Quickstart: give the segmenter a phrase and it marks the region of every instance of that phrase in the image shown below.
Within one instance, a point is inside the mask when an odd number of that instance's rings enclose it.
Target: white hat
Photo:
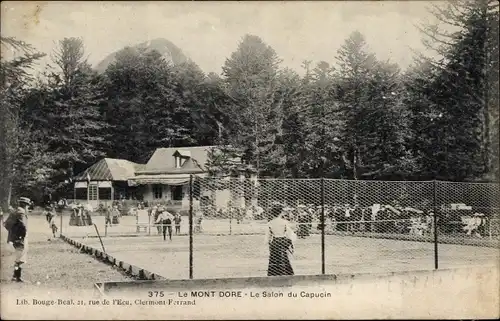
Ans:
[[[24,203],[28,205],[30,205],[32,203],[30,199],[26,197],[21,197],[18,199],[18,203]]]

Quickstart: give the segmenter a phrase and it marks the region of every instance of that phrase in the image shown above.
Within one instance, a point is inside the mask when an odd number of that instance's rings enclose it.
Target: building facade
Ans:
[[[143,165],[131,162],[127,160],[120,159],[104,158],[99,161],[78,175],[73,179],[74,183],[74,200],[78,202],[87,202],[95,208],[100,204],[111,205],[113,201],[125,199],[138,199],[144,193],[137,187],[132,187],[128,185],[128,178],[134,175],[136,170],[140,170]]]
[[[92,205],[110,200],[132,199],[141,200],[150,204],[162,204],[188,210],[190,200],[189,196],[190,178],[192,174],[199,180],[210,176],[207,167],[211,152],[214,150],[215,146],[197,146],[199,147],[158,148],[153,154],[146,164],[136,164],[129,161],[105,158],[92,166],[75,178],[75,192],[80,198],[87,197]],[[220,190],[214,191],[209,189],[202,191],[194,199],[195,207],[200,206],[200,201],[219,206],[226,206],[227,201],[235,197],[230,190]],[[238,179],[242,179],[248,175],[248,171],[241,171],[232,176]]]

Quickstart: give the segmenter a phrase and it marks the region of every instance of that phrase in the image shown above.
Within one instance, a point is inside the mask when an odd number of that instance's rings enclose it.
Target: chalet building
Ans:
[[[135,171],[140,170],[144,165],[134,163],[127,160],[120,159],[104,158],[99,161],[78,175],[73,179],[74,183],[74,199],[78,201],[88,201],[94,207],[103,204],[111,205],[114,200],[129,199],[135,199],[143,193],[137,188],[132,188],[128,186],[128,178],[134,175]]]
[[[137,164],[124,160],[106,158],[93,165],[75,178],[75,194],[77,199],[86,200],[88,196],[90,203],[102,203],[107,200],[134,199],[146,201],[150,203],[160,203],[185,209],[189,208],[189,192],[190,176],[195,174],[197,178],[210,177],[206,166],[214,146],[197,146],[199,147],[161,148],[157,149],[146,164]],[[203,201],[224,207],[229,199],[234,199],[236,195],[228,189],[215,191],[207,189],[195,197],[196,206]],[[253,175],[247,170],[239,170],[233,178],[241,179]]]

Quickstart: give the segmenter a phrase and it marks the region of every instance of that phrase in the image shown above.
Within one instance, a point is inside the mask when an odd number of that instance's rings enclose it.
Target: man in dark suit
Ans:
[[[23,282],[21,277],[22,271],[22,264],[26,263],[27,259],[28,243],[27,233],[28,227],[28,218],[27,214],[29,211],[29,207],[31,204],[31,200],[25,197],[21,197],[18,201],[18,208],[11,212],[4,225],[8,232],[8,238],[7,242],[13,246],[15,254],[14,272],[12,280],[18,282]]]

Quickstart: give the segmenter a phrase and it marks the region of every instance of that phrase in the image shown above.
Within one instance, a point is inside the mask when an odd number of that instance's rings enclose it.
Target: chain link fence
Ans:
[[[451,267],[472,263],[487,263],[498,257],[499,224],[498,203],[500,193],[498,184],[453,183],[434,181],[371,181],[323,179],[264,179],[254,180],[246,178],[204,178],[194,177],[193,182],[193,214],[194,264],[196,275],[203,272],[203,265],[197,263],[196,257],[203,251],[202,257],[210,257],[211,269],[219,270],[218,274],[239,276],[287,274],[289,261],[295,274],[367,272],[424,269],[433,266]],[[296,239],[291,250],[280,252],[281,245],[273,245],[269,238],[269,226],[282,226],[278,223],[268,222],[274,217],[273,204],[280,204],[282,209],[281,216],[293,231]],[[278,230],[279,237],[284,234]]]
[[[442,182],[438,181],[365,181],[326,179],[254,179],[242,177],[211,178],[191,176],[189,191],[180,204],[151,204],[144,208],[131,206],[127,212],[114,215],[94,211],[91,215],[92,224],[81,224],[86,221],[69,212],[61,217],[62,233],[71,237],[93,238],[92,242],[99,246],[98,234],[102,237],[107,250],[128,253],[152,271],[170,278],[214,278],[293,274],[297,275],[400,271],[455,267],[474,264],[491,264],[499,260],[500,224],[499,210],[500,184]],[[179,216],[179,222],[172,221],[165,229],[158,217],[162,209]]]

